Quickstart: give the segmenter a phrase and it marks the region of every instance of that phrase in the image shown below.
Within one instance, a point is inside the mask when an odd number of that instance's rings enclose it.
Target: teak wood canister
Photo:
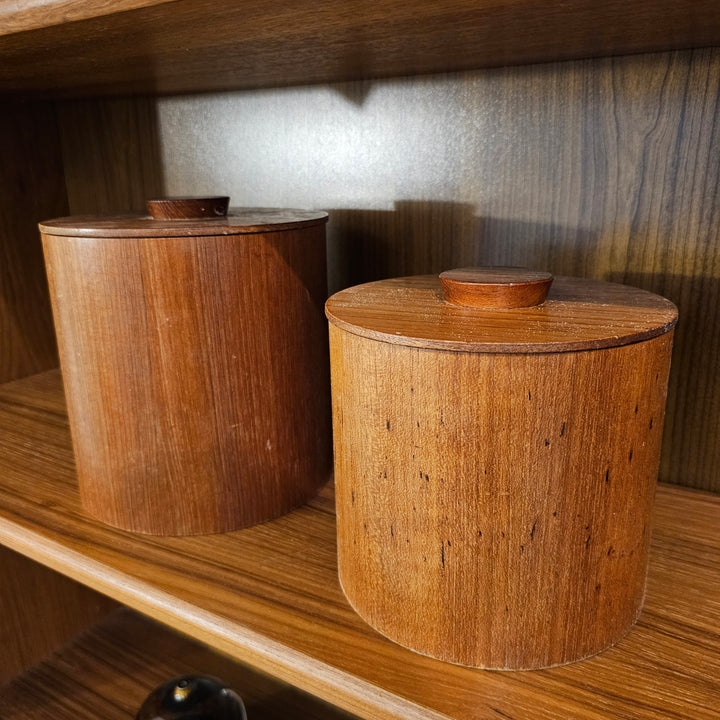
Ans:
[[[277,517],[309,499],[328,478],[331,467],[330,408],[326,323],[322,311],[326,296],[325,213],[267,209],[238,209],[225,216],[226,202],[216,206],[201,198],[148,202],[152,215],[108,218],[73,217],[40,224],[82,504],[89,514],[115,527],[152,534],[179,535],[231,531]]]
[[[383,635],[418,652],[453,663],[495,669],[533,669],[568,663],[595,654],[616,642],[637,620],[643,601],[648,559],[651,507],[656,484],[673,332],[678,312],[671,302],[643,290],[615,284],[508,269],[468,268],[435,275],[385,280],[342,290],[326,302],[330,332],[339,570],[343,590],[356,611]]]

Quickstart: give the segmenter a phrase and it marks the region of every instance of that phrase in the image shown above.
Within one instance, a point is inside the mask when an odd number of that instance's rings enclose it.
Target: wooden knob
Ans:
[[[180,197],[148,200],[147,205],[148,211],[153,219],[167,220],[182,219],[196,219],[226,217],[228,211],[229,197],[219,196],[215,197]]]
[[[541,271],[535,271],[517,267],[468,267],[446,271],[440,274],[440,278],[445,300],[451,303],[464,306],[486,308],[518,308],[535,306],[544,302],[553,279],[552,274]]]

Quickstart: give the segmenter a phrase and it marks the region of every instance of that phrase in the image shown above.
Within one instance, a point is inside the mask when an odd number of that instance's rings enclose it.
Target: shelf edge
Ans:
[[[0,544],[114,599],[123,604],[227,655],[324,700],[344,710],[366,718],[409,720],[451,720],[445,715],[418,705],[279,643],[243,626],[223,624],[222,618],[155,588],[149,584],[123,574],[0,516]],[[338,696],[337,687],[342,687],[345,691]]]
[[[73,22],[115,15],[120,12],[167,4],[175,0],[113,0],[89,3],[85,0],[37,0],[31,3],[0,3],[0,36],[61,25]]]

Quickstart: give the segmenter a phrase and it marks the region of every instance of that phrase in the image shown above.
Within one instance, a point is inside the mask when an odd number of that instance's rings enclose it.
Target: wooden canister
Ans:
[[[347,598],[360,615],[383,635],[420,653],[454,663],[494,669],[533,669],[568,663],[595,654],[616,642],[636,621],[643,602],[649,546],[651,507],[656,484],[673,332],[678,312],[671,302],[645,291],[612,283],[557,277],[544,301],[551,276],[512,268],[468,268],[442,274],[380,281],[343,290],[328,299],[340,580]]]
[[[328,478],[331,467],[330,408],[326,324],[322,310],[326,296],[325,213],[267,209],[237,209],[226,215],[222,199],[187,199],[149,202],[152,215],[107,218],[73,217],[40,224],[82,504],[89,514],[115,527],[152,534],[179,535],[230,531],[275,518],[310,498]]]

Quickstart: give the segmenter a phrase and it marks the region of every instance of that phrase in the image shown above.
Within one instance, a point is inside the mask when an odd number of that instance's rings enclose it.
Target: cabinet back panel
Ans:
[[[156,122],[165,191],[169,194],[230,194],[233,204],[316,208],[330,211],[328,259],[330,291],[376,278],[430,272],[471,264],[512,264],[632,284],[665,295],[680,307],[660,475],[662,480],[720,492],[720,381],[716,370],[720,340],[720,244],[718,239],[720,160],[720,48],[334,85],[163,98],[156,101]],[[81,169],[66,165],[71,196],[82,197],[82,185],[96,193],[112,179],[99,162],[85,160]],[[61,114],[66,149],[82,154],[69,110]],[[101,138],[111,114],[96,111],[92,131]],[[138,165],[133,171],[142,186],[148,173]],[[91,141],[91,153],[102,153],[102,142]]]
[[[49,104],[6,104],[0,106],[0,382],[6,382],[57,366],[57,356],[37,221],[42,216],[67,214],[67,205],[60,148],[53,105]]]
[[[163,194],[163,170],[160,156],[155,99],[136,97],[107,99],[102,101],[82,100],[60,104],[57,112],[62,130],[62,146],[68,198],[72,214],[108,214],[131,211],[146,212],[146,200]]]

